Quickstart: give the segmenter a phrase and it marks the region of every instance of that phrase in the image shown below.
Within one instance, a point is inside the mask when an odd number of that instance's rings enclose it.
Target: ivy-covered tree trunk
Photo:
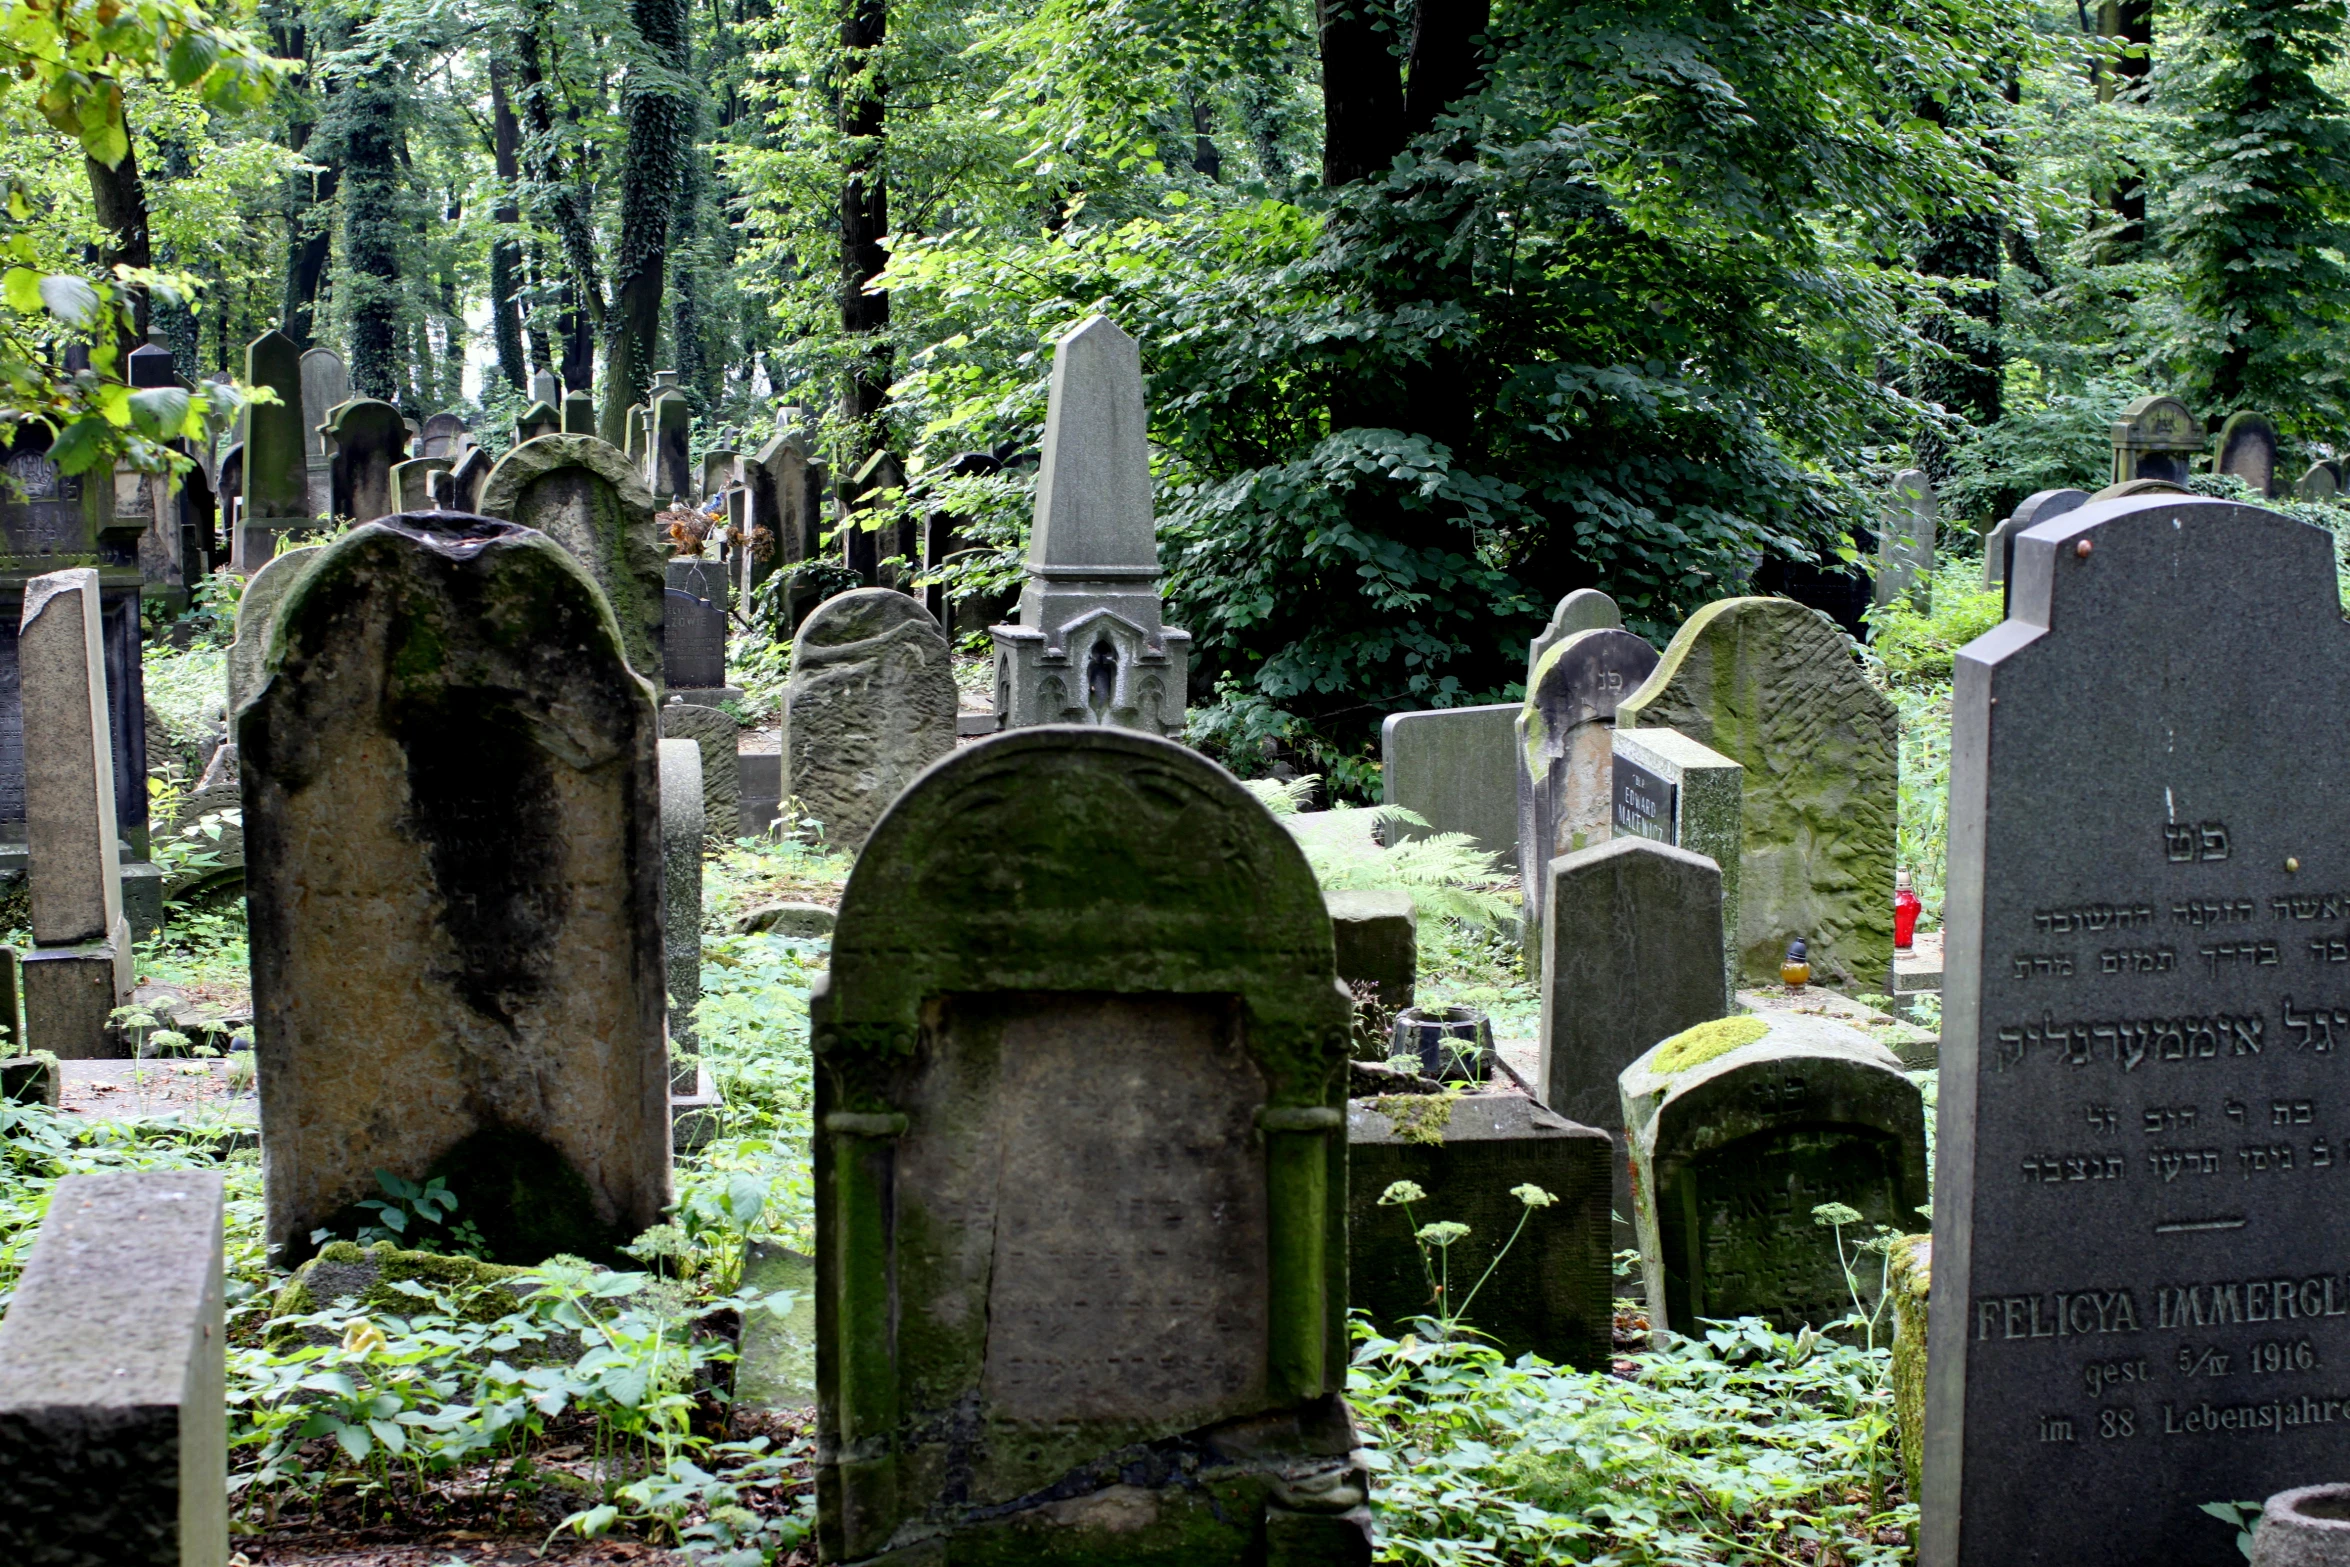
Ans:
[[[2350,124],[2344,104],[2315,75],[2341,58],[2346,30],[2342,9],[2299,0],[2207,0],[2186,64],[2193,104],[2180,145],[2186,150],[2169,237],[2193,335],[2192,395],[2208,416],[2331,405],[2322,434],[2335,435],[2342,410],[2338,388],[2335,342],[2350,313],[2350,226],[2342,222],[2340,192],[2350,184]]]
[[[705,412],[718,404],[718,366],[711,363],[706,352],[701,288],[707,187],[702,154],[694,144],[700,132],[699,108],[696,104],[675,205],[669,242],[670,267],[675,274],[675,286],[670,292],[672,354],[680,385],[687,390],[695,412]]]
[[[845,84],[841,107],[844,164],[840,201],[841,249],[841,320],[853,351],[843,389],[843,411],[850,428],[850,449],[839,470],[843,504],[855,504],[873,455],[888,449],[887,433],[880,418],[891,379],[891,351],[887,339],[891,305],[886,291],[868,287],[887,263],[882,241],[889,228],[885,153],[887,89],[877,57],[887,38],[888,0],[847,0],[840,31]]]
[[[287,140],[290,149],[317,169],[300,169],[288,175],[286,197],[287,249],[281,330],[304,350],[316,342],[316,307],[332,253],[332,225],[341,169],[326,154],[325,145],[311,146],[319,111],[317,99],[302,86],[308,75],[292,79],[281,92],[288,111]],[[288,58],[308,59],[308,29],[298,25],[277,30],[275,40],[280,53]],[[319,91],[332,94],[337,84],[328,80]]]
[[[541,0],[531,9],[532,25],[515,34],[516,59],[522,83],[522,112],[528,131],[522,150],[522,162],[534,188],[543,193],[546,215],[561,244],[569,276],[561,283],[560,340],[560,375],[567,389],[588,389],[594,378],[594,343],[605,332],[608,314],[590,205],[586,192],[564,165],[555,131],[553,88],[545,79],[541,63],[540,30],[546,23],[547,9]],[[543,254],[533,259],[542,298],[553,279]],[[539,354],[542,365],[549,357],[542,343]]]
[[[378,59],[369,68],[347,73],[320,118],[319,139],[328,143],[343,170],[340,192],[340,247],[343,270],[336,289],[350,349],[349,377],[355,394],[399,400],[407,379],[401,325],[405,300],[402,279],[404,194],[401,166],[401,122],[409,91],[403,74],[390,59]]]
[[[1386,169],[1406,144],[1403,129],[1404,95],[1383,0],[1317,0],[1319,38],[1323,75],[1324,128],[1323,181],[1332,190]]]
[[[136,140],[126,117],[126,148],[120,161],[112,167],[84,154],[97,222],[110,236],[99,257],[101,266],[110,272],[116,266],[151,268],[153,261],[147,198],[137,159]],[[134,318],[125,352],[144,342],[149,316],[149,302],[145,288],[133,287],[128,292]]]
[[[529,380],[518,295],[522,286],[522,260],[519,227],[521,214],[515,190],[519,179],[520,122],[514,112],[508,83],[514,68],[504,56],[492,56],[489,67],[492,102],[492,153],[501,195],[492,213],[498,227],[489,251],[492,330],[500,375],[514,392],[526,391]]]
[[[694,123],[694,103],[688,91],[689,48],[684,0],[632,0],[631,12],[644,52],[632,63],[621,104],[628,129],[620,205],[620,230],[614,266],[614,302],[606,336],[603,396],[598,431],[607,442],[625,446],[626,411],[647,395],[658,341],[669,231]]]

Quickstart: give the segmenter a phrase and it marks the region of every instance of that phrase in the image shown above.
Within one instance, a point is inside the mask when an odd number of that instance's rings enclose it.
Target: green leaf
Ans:
[[[107,459],[111,446],[108,423],[102,418],[85,416],[66,424],[51,447],[49,455],[63,473],[76,474],[87,472]]]
[[[39,298],[50,314],[68,326],[81,327],[88,325],[97,312],[100,302],[98,293],[88,281],[70,274],[52,274],[40,280],[38,287]]]
[[[153,440],[166,441],[183,435],[192,403],[191,395],[182,389],[165,387],[145,389],[133,393],[129,399],[129,409],[134,429]]]
[[[563,1522],[575,1529],[583,1538],[597,1538],[610,1529],[619,1517],[619,1509],[609,1504],[603,1504],[591,1509],[568,1516]]]
[[[373,1449],[373,1440],[367,1427],[338,1422],[334,1435],[338,1443],[355,1463],[364,1463]]]
[[[36,313],[42,309],[41,276],[27,267],[11,267],[0,280],[0,292],[10,308],[24,314]]]
[[[219,57],[218,44],[209,33],[188,31],[180,34],[174,42],[167,59],[167,72],[174,85],[184,88],[196,82],[210,70]]]

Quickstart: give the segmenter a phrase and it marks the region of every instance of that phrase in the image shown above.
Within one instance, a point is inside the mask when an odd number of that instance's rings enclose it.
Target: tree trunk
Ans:
[[[103,269],[110,274],[116,265],[150,269],[153,263],[146,195],[137,160],[135,139],[129,139],[122,160],[112,168],[85,154],[85,161],[97,222],[111,237],[99,256]],[[127,353],[144,343],[149,316],[148,295],[143,287],[132,286],[127,290],[132,319],[121,350]],[[131,130],[126,118],[126,139]]]
[[[1406,141],[1431,131],[1438,117],[1457,103],[1482,91],[1488,69],[1483,37],[1490,23],[1490,0],[1463,0],[1440,7],[1435,0],[1421,0],[1415,9],[1411,43],[1409,80],[1403,107],[1403,135]]]
[[[703,218],[707,187],[701,151],[693,144],[699,135],[699,112],[696,104],[672,219],[669,249],[677,286],[671,291],[671,339],[674,366],[697,414],[715,407],[718,401],[717,366],[711,364],[705,351],[701,297]]]
[[[1197,173],[1212,181],[1220,180],[1222,171],[1221,155],[1211,134],[1212,118],[1209,103],[1187,83],[1184,93],[1194,134],[1192,162]]]
[[[1335,188],[1385,170],[1402,149],[1404,98],[1398,64],[1389,42],[1391,34],[1375,27],[1380,0],[1318,0],[1319,39],[1322,64],[1325,120],[1323,180],[1326,187]]]
[[[626,411],[646,396],[658,343],[669,227],[693,124],[693,103],[682,88],[690,65],[684,0],[633,0],[631,13],[648,58],[641,63],[650,70],[632,69],[622,107],[628,131],[620,206],[620,234],[614,266],[615,298],[605,337],[605,375],[598,431],[607,442],[625,446]]]
[[[867,288],[887,262],[881,241],[888,231],[885,149],[887,84],[880,78],[875,53],[885,43],[888,14],[887,0],[848,0],[840,30],[847,84],[841,108],[845,158],[841,196],[842,325],[849,338],[866,344],[849,371],[843,394],[850,449],[840,466],[842,502],[853,505],[861,487],[856,475],[871,469],[871,456],[887,449],[887,433],[879,417],[891,378],[891,350],[885,338],[891,314],[888,293]]]
[[[492,103],[494,164],[502,195],[492,214],[498,228],[490,250],[490,283],[493,335],[500,374],[515,392],[526,392],[529,382],[518,296],[521,286],[522,259],[519,235],[520,211],[515,192],[519,176],[520,127],[507,88],[513,65],[502,57],[492,57],[489,69]]]
[[[355,394],[398,401],[406,378],[400,329],[403,301],[401,258],[399,117],[407,85],[387,68],[345,80],[331,117],[344,174],[341,192],[342,253],[344,265],[339,294],[349,333],[351,385]]]
[[[548,215],[560,241],[570,276],[561,293],[565,302],[559,326],[562,342],[561,376],[567,390],[589,388],[593,381],[595,338],[605,330],[608,313],[602,287],[595,234],[584,193],[563,168],[554,134],[552,92],[542,74],[536,27],[515,34],[516,55],[522,82],[522,113],[530,133],[522,147],[522,160],[534,184],[551,192]],[[543,291],[551,280],[541,255],[537,275]]]

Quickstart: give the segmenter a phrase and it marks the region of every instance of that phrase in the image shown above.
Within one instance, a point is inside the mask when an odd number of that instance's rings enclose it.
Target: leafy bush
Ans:
[[[1871,647],[1893,683],[1950,680],[1957,649],[1998,625],[2003,617],[2003,591],[1982,586],[1980,559],[1960,558],[1943,561],[1925,582],[1922,593],[1902,597],[1870,613]]]

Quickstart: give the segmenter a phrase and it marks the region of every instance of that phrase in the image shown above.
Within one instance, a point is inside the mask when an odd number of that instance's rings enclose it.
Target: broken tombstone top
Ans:
[[[2009,619],[1960,651],[1956,663],[1923,1552],[1925,1563],[2233,1564],[2235,1534],[2198,1510],[2204,1499],[2261,1496],[2338,1466],[2345,1417],[2336,1369],[2350,1362],[2350,1272],[2337,1244],[2350,1105],[2341,1088],[2350,1038],[2350,866],[2341,771],[2311,722],[2350,703],[2350,653],[2329,533],[2257,507],[2182,495],[2101,500],[2027,530],[2016,542]],[[2135,1373],[2115,1384],[2095,1373],[2109,1364]]]
[[[926,773],[882,818],[849,876],[826,976],[812,999],[818,1139],[819,1537],[827,1560],[857,1560],[940,1535],[1007,1560],[1152,1548],[1195,1564],[1260,1562],[1268,1532],[1330,1560],[1365,1560],[1367,1517],[1343,1401],[1347,998],[1336,980],[1323,897],[1294,839],[1228,774],[1172,741],[1071,725],[1020,730],[966,747]]]

